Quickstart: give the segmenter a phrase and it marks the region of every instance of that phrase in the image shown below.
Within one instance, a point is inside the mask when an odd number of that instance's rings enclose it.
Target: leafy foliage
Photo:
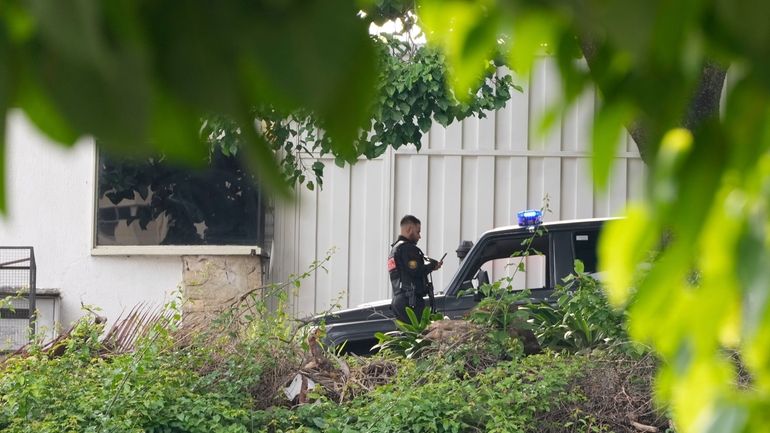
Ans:
[[[41,351],[34,351],[27,357],[13,357],[6,360],[0,373],[0,428],[6,432],[60,432],[64,431],[93,432],[177,431],[200,432],[220,431],[245,432],[248,413],[246,401],[229,401],[213,390],[195,391],[196,375],[185,367],[171,351],[167,335],[157,335],[138,344],[138,352],[107,357],[96,356],[100,348],[99,336],[103,329],[88,318],[78,323],[68,340],[62,343],[67,347],[61,357],[51,358]]]
[[[275,396],[297,372],[311,369],[300,347],[307,336],[303,327],[296,328],[283,308],[288,289],[324,265],[322,260],[284,285],[259,288],[237,300],[212,322],[182,322],[178,304],[170,303],[167,311],[154,316],[169,320],[149,320],[144,327],[132,317],[129,328],[142,330],[135,339],[127,339],[134,352],[115,352],[115,339],[102,339],[103,325],[88,317],[81,321],[65,339],[48,348],[35,347],[25,356],[13,356],[0,365],[0,430],[11,432],[171,432],[339,432],[394,432],[413,431],[458,433],[472,431],[507,432],[546,432],[609,431],[619,419],[623,424],[631,409],[639,409],[659,426],[663,422],[650,411],[650,363],[638,374],[627,357],[608,357],[597,352],[576,354],[550,352],[526,357],[512,352],[477,370],[469,359],[424,349],[421,333],[434,317],[427,308],[420,318],[409,310],[410,324],[400,323],[401,337],[381,338],[385,346],[414,356],[383,359],[376,356],[368,365],[393,367],[386,383],[362,381],[349,373],[362,360],[352,357],[337,362],[348,367],[347,376],[337,379],[351,381],[362,390],[344,399],[316,389],[307,394],[312,403],[290,408]],[[479,340],[470,345],[478,351],[494,351],[495,341]],[[616,409],[604,407],[608,401],[616,401],[621,396],[641,406],[622,404]],[[607,309],[607,303],[589,302],[592,308]],[[588,285],[591,296],[598,296],[595,285]]]
[[[526,257],[540,253],[533,246],[533,242],[547,233],[546,228],[540,225],[532,228],[531,234],[521,242],[522,249],[515,251],[510,257],[520,259],[510,275],[493,282],[482,284],[477,290],[476,296],[481,297],[480,303],[471,311],[469,319],[473,322],[484,326],[488,331],[488,336],[502,353],[511,354],[516,354],[521,348],[517,339],[512,339],[512,336],[525,333],[531,329],[529,322],[530,314],[529,310],[519,308],[531,304],[531,294],[529,290],[513,287],[513,281],[518,273],[526,272]],[[549,212],[550,197],[546,195],[541,212]]]
[[[282,432],[371,432],[384,433],[410,431],[453,433],[469,431],[509,432],[548,431],[547,427],[537,422],[539,416],[562,405],[579,400],[582,396],[572,391],[571,383],[579,376],[579,361],[550,355],[539,355],[502,363],[475,377],[464,376],[460,365],[444,364],[441,360],[427,358],[422,361],[403,360],[396,380],[375,390],[368,395],[342,406],[337,406],[323,400],[304,406],[293,412],[279,411],[258,415],[265,425],[272,426],[259,431]]]
[[[383,154],[388,147],[396,149],[411,144],[420,150],[422,135],[429,130],[434,121],[444,126],[471,116],[485,117],[487,111],[499,109],[510,99],[512,89],[516,88],[510,74],[498,72],[494,63],[490,62],[483,81],[462,98],[458,98],[449,86],[445,58],[441,51],[433,47],[417,43],[407,37],[409,31],[414,28],[414,23],[396,34],[383,33],[373,38],[378,68],[375,97],[370,108],[371,116],[367,128],[361,128],[353,144],[354,153],[346,154],[339,150],[343,148],[332,135],[324,133],[323,124],[315,114],[309,110],[283,111],[271,106],[255,109],[253,115],[261,123],[265,140],[276,153],[287,185],[304,184],[310,189],[322,186],[324,164],[320,158],[331,155],[338,166],[354,162],[360,156],[375,158]],[[218,118],[209,134],[213,145],[235,150],[244,134],[239,124]]]
[[[458,101],[447,82],[445,60],[441,51],[403,38],[408,28],[399,34],[383,34],[373,39],[379,72],[376,81],[377,96],[371,107],[372,117],[367,128],[362,128],[354,141],[353,151],[335,141],[335,135],[325,133],[323,120],[314,112],[304,108],[288,111],[274,105],[262,104],[251,110],[250,114],[258,125],[257,131],[276,156],[283,179],[287,185],[304,185],[311,190],[323,185],[324,157],[331,156],[337,165],[355,162],[359,156],[374,158],[383,154],[388,147],[397,148],[410,144],[420,149],[422,135],[428,131],[434,120],[442,125],[471,116],[485,117],[485,112],[501,108],[509,98],[513,87],[511,75],[498,73],[491,62],[486,79],[467,100]],[[180,166],[164,156],[147,159],[108,157],[103,158],[99,189],[116,205],[123,199],[133,199],[136,193],[143,198],[152,195],[151,207],[142,207],[137,219],[143,228],[153,219],[164,213],[172,222],[164,243],[177,244],[207,243],[207,238],[216,242],[235,244],[247,242],[253,244],[256,233],[247,231],[253,226],[245,222],[254,215],[247,212],[255,207],[256,187],[247,169],[251,132],[231,116],[209,115],[203,122],[199,138],[209,149],[208,155],[195,163],[207,162],[208,170],[199,173]],[[202,240],[196,232],[194,224],[203,222],[210,228]]]
[[[205,2],[172,3],[112,2],[90,0],[69,4],[46,5],[38,2],[6,1],[0,22],[0,110],[4,114],[11,107],[20,107],[39,129],[56,140],[69,145],[85,134],[96,136],[115,153],[162,153],[173,159],[197,162],[206,157],[207,149],[198,139],[200,119],[210,115],[226,115],[241,125],[249,159],[265,184],[281,188],[280,176],[266,141],[253,130],[252,108],[264,104],[288,112],[301,108],[313,111],[327,134],[337,139],[339,152],[349,158],[355,154],[350,143],[370,117],[368,108],[375,89],[376,61],[366,22],[356,16],[359,9],[355,1],[327,2],[270,2],[248,3],[230,2],[213,8]]]
[[[599,282],[584,271],[583,262],[575,261],[575,273],[564,278],[564,285],[558,286],[554,294],[556,298],[555,306],[548,303],[529,304],[526,309],[529,320],[534,326],[534,331],[541,345],[556,350],[568,350],[575,351],[586,350],[625,343],[627,339],[624,327],[624,314],[613,310],[608,301]]]
[[[424,332],[432,321],[438,320],[442,319],[442,314],[432,313],[430,308],[423,309],[421,317],[417,317],[414,311],[411,307],[406,307],[406,313],[411,323],[406,323],[399,320],[395,320],[397,330],[386,333],[378,332],[375,335],[378,341],[373,350],[389,351],[396,354],[409,358],[419,356],[421,350],[430,345],[430,341],[425,339]]]
[[[652,345],[666,361],[659,387],[663,398],[672,401],[678,427],[686,432],[713,430],[747,431],[764,428],[770,399],[770,299],[766,295],[769,278],[768,169],[770,86],[767,76],[770,33],[765,30],[770,7],[763,1],[732,2],[719,0],[570,2],[423,0],[417,10],[430,40],[443,46],[457,97],[463,101],[480,82],[502,45],[509,65],[523,75],[543,50],[558,57],[563,83],[562,110],[593,81],[603,93],[593,135],[595,180],[606,186],[621,127],[634,120],[644,126],[650,145],[650,184],[644,201],[630,209],[626,220],[612,223],[603,241],[601,266],[608,271],[608,287],[613,303],[624,304],[635,286],[629,329],[633,337]],[[82,134],[96,135],[118,151],[159,151],[179,160],[200,161],[209,151],[197,141],[198,120],[211,114],[229,115],[241,125],[248,145],[243,149],[265,183],[279,186],[283,177],[272,159],[272,147],[252,128],[254,107],[271,106],[283,114],[305,109],[314,114],[337,154],[352,161],[356,156],[355,138],[367,128],[376,84],[376,55],[365,21],[358,18],[359,2],[225,2],[214,8],[203,2],[104,2],[88,0],[71,3],[5,1],[0,20],[0,98],[0,113],[18,106],[46,135],[70,145]],[[711,62],[739,65],[721,120],[712,115],[689,130],[680,129],[704,69]],[[756,386],[739,393],[735,386],[735,369],[723,353],[725,348],[740,348]],[[403,2],[373,1],[363,5],[376,19],[398,15],[409,6]],[[638,276],[637,267],[648,250],[656,247],[664,234],[671,239],[649,272]],[[581,50],[589,56],[588,69],[575,62]],[[693,285],[688,277],[695,268],[701,273],[699,284]]]
[[[108,338],[102,338],[104,325],[90,316],[83,318],[66,337],[50,347],[33,346],[23,355],[9,357],[0,364],[0,430],[7,432],[131,432],[254,432],[253,410],[275,404],[275,391],[285,383],[287,372],[298,370],[301,357],[299,346],[303,335],[284,310],[289,288],[295,287],[328,260],[328,255],[325,260],[314,263],[307,272],[292,277],[287,283],[262,287],[244,295],[212,320],[196,321],[188,316],[183,323],[179,301],[171,301],[159,315],[144,315],[147,326],[135,323],[129,327],[140,332],[130,340],[131,352],[116,352],[115,332],[108,332]]]
[[[534,301],[529,290],[514,290],[511,284],[512,277],[507,277],[481,287],[484,297],[471,312],[470,321],[485,326],[491,341],[501,348],[508,348],[508,353],[515,353],[515,347],[511,348],[511,338],[518,335],[513,330],[533,332],[541,347],[559,351],[589,351],[603,347],[634,354],[640,348],[629,343],[625,328],[625,314],[611,307],[600,283],[592,276],[586,273],[582,263],[578,259],[575,263],[575,272],[564,278],[564,285],[558,285],[552,296],[543,301]]]
[[[632,124],[644,131],[650,176],[646,196],[628,209],[627,219],[610,223],[601,240],[600,266],[606,273],[609,296],[614,305],[625,305],[630,299],[629,332],[637,340],[652,347],[666,360],[658,384],[662,400],[671,402],[677,427],[683,431],[752,431],[765,427],[770,385],[770,299],[766,295],[770,272],[766,264],[770,247],[768,203],[768,116],[770,104],[770,84],[766,75],[770,34],[753,26],[770,13],[767,3],[759,1],[736,2],[697,0],[681,2],[535,2],[526,0],[481,2],[423,0],[418,11],[430,40],[444,46],[457,93],[482,79],[482,59],[492,58],[503,42],[509,64],[519,73],[527,73],[534,57],[544,51],[557,57],[562,79],[562,99],[554,109],[558,113],[575,101],[590,82],[597,86],[602,96],[593,131],[594,179],[600,187],[606,185],[622,127]],[[721,118],[716,109],[700,113],[698,123],[690,120],[700,108],[689,103],[706,89],[719,94],[723,83],[705,80],[715,65],[734,65]],[[730,347],[742,350],[749,371],[758,381],[751,391],[737,390],[736,368],[725,354]],[[639,267],[653,248],[659,253],[650,270],[640,274]],[[581,51],[587,57],[588,69],[579,65]],[[689,277],[695,270],[701,275],[696,285]],[[658,248],[663,238],[667,240],[664,248]]]
[[[526,290],[514,291],[510,284],[511,278],[505,278],[479,288],[485,296],[471,312],[469,320],[474,323],[482,325],[486,332],[486,336],[492,343],[496,352],[507,358],[516,357],[522,353],[522,342],[518,338],[522,332],[529,331],[531,327],[528,322],[529,312],[521,307],[529,303],[530,292]]]

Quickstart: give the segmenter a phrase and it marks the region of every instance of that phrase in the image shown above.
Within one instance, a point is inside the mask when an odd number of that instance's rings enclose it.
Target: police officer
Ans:
[[[392,245],[388,260],[388,270],[393,292],[391,308],[394,312],[398,320],[409,323],[409,319],[406,313],[406,306],[411,307],[419,318],[421,317],[425,304],[423,297],[429,293],[427,276],[433,271],[441,268],[443,261],[438,261],[425,257],[422,251],[417,247],[417,243],[421,237],[421,221],[413,215],[405,215],[400,222],[400,236]]]

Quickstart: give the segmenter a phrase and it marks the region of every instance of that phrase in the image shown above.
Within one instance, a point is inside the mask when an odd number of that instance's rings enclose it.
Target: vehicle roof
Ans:
[[[617,217],[608,217],[604,218],[599,218],[581,219],[545,222],[541,225],[550,230],[562,230],[590,226],[603,223],[607,221],[622,219]],[[527,226],[510,225],[493,228],[483,233],[480,237],[502,233],[516,232],[518,231],[525,232],[531,229]]]

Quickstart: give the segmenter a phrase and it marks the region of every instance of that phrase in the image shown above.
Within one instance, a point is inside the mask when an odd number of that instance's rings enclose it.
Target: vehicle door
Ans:
[[[544,297],[552,292],[553,287],[550,233],[545,232],[533,233],[523,230],[518,232],[493,235],[481,240],[478,246],[471,251],[453,282],[458,287],[450,287],[447,294],[440,297],[438,304],[440,312],[451,318],[461,318],[483,298],[481,289],[484,285],[499,281],[500,288],[513,291],[527,289]]]

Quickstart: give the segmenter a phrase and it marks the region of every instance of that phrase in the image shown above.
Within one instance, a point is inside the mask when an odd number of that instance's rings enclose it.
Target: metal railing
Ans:
[[[15,347],[21,347],[32,339],[35,333],[36,307],[36,265],[33,247],[0,247],[0,336],[4,341],[0,341],[0,350],[10,340],[11,345]]]

